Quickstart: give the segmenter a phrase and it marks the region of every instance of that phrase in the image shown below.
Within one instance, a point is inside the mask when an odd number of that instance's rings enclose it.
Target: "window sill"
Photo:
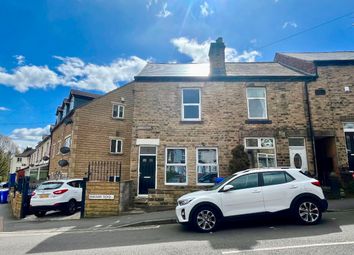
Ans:
[[[189,184],[185,183],[165,183],[166,186],[186,186]]]
[[[117,120],[124,120],[124,118],[112,117],[111,116],[112,119]]]
[[[190,121],[186,120],[182,120],[181,119],[180,124],[203,124],[204,122],[200,120],[199,121],[197,120],[192,120]]]
[[[108,154],[115,155],[123,155],[123,153],[115,153],[111,152]]]
[[[249,119],[245,121],[245,124],[272,124],[272,120],[266,119]]]

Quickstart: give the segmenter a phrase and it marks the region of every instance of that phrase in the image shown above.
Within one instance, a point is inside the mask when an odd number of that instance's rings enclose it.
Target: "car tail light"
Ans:
[[[316,181],[310,182],[314,185],[320,187],[321,186],[320,181],[316,180],[318,181]]]
[[[61,194],[62,194],[68,191],[68,189],[60,189],[62,190],[57,190],[52,193],[58,195]]]
[[[36,195],[37,194],[33,191],[31,194],[32,197]]]

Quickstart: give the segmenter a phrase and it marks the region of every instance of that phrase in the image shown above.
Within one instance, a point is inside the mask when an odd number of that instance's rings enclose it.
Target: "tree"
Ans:
[[[17,146],[11,139],[11,138],[4,136],[0,134],[0,180],[1,180],[5,179],[8,173],[10,168],[10,164],[11,154],[14,154],[18,152],[18,150]]]
[[[238,145],[233,149],[232,150],[232,158],[229,163],[229,170],[233,173],[248,169],[250,166],[250,162],[248,156],[248,155],[244,150],[244,146],[242,145]]]

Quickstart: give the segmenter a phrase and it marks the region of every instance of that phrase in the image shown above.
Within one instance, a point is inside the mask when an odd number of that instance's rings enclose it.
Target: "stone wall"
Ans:
[[[338,163],[334,162],[335,168],[343,166],[348,168],[348,162],[344,132],[343,127],[344,122],[354,122],[354,68],[353,64],[348,66],[321,66],[317,68],[318,78],[314,81],[309,83],[309,92],[313,125],[315,136],[331,136],[335,137],[336,150]],[[325,95],[316,95],[315,91],[321,88],[325,90]],[[349,86],[350,92],[344,92],[344,86]]]
[[[119,183],[113,182],[95,182],[87,182],[87,187],[85,201],[85,217],[94,217],[113,216],[119,214],[120,192],[120,187]],[[115,199],[90,199],[90,195],[113,195]]]
[[[150,210],[155,210],[161,208],[165,209],[168,208],[175,208],[177,204],[177,199],[185,194],[190,193],[188,192],[200,190],[200,187],[195,186],[197,187],[180,187],[161,189],[153,189],[149,190],[148,199],[148,205]]]
[[[160,144],[157,148],[157,190],[170,190],[177,186],[165,185],[165,151],[167,147],[182,147],[187,149],[187,168],[188,182],[187,186],[191,189],[196,186],[196,148],[207,147],[218,147],[219,176],[226,176],[230,174],[228,168],[231,157],[231,151],[237,144],[244,144],[244,137],[275,137],[277,163],[278,167],[290,165],[288,139],[290,137],[302,137],[306,139],[308,163],[309,170],[313,172],[313,165],[310,139],[308,137],[308,121],[305,108],[304,82],[288,81],[278,82],[255,82],[251,83],[243,82],[135,82],[135,94],[133,136],[133,143],[131,159],[131,179],[136,181],[138,177],[138,161],[139,147],[134,145],[137,138],[146,139],[160,139]],[[265,87],[267,92],[268,123],[256,124],[249,124],[247,106],[246,89],[250,86],[258,86]],[[201,88],[201,121],[189,123],[181,121],[181,96],[183,88]]]
[[[17,219],[19,219],[21,218],[22,202],[22,194],[18,192],[14,193],[15,192],[10,192],[10,200],[11,208],[13,216]]]

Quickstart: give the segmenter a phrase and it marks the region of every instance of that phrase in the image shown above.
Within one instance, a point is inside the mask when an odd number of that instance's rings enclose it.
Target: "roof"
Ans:
[[[253,62],[249,63],[243,62],[236,63],[226,63],[226,77],[290,77],[305,77],[304,73],[297,72],[291,69],[287,68],[280,64],[275,62]],[[138,79],[141,77],[187,77],[209,77],[209,64],[158,64],[148,63],[144,68],[135,78]]]
[[[21,153],[16,155],[16,157],[28,157],[34,153],[35,151],[36,150],[29,147],[28,147]]]
[[[325,61],[349,61],[354,60],[354,51],[339,51],[335,52],[313,52],[293,53],[278,53],[280,54],[300,59],[306,61],[316,62]]]
[[[70,92],[70,98],[71,96],[71,95],[84,97],[91,98],[96,98],[100,97],[100,95],[92,93],[82,91],[73,89]]]

